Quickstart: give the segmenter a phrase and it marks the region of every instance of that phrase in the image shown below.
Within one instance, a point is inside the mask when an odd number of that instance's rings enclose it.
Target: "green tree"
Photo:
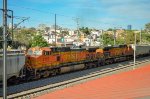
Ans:
[[[8,33],[7,38],[7,46],[11,46],[12,42],[11,39],[10,35],[11,36],[10,30],[8,30],[7,33]],[[2,44],[3,36],[3,29],[4,28],[0,27],[0,50],[2,48]]]
[[[50,27],[45,27],[45,31],[48,32],[50,29]]]
[[[2,34],[3,30],[2,26],[1,28],[0,26],[0,34]]]
[[[3,34],[2,36],[3,32],[3,28],[1,26],[0,29],[0,50],[2,47],[2,40]]]
[[[150,23],[146,23],[148,24],[145,24],[145,30],[148,32],[150,32]]]
[[[143,32],[142,33],[142,43],[150,43],[150,34]]]
[[[40,35],[36,35],[36,37],[35,35],[33,39],[30,43],[32,48],[33,47],[37,47],[35,46],[42,47],[47,47],[48,46],[48,42]]]
[[[126,37],[125,38],[126,44],[134,44],[135,38],[135,31],[131,30],[127,30],[126,33]],[[136,33],[136,42],[139,43],[140,39],[140,33]]]
[[[3,37],[2,33],[3,35],[3,29],[4,28],[0,27],[0,40],[2,40],[2,35]]]
[[[125,42],[125,40],[121,38],[117,38],[119,39],[116,39],[116,44],[119,45],[126,43]]]
[[[35,35],[36,35],[36,31],[31,29],[23,29],[19,30],[15,30],[14,33],[14,37],[15,41],[21,44],[27,46],[25,47],[30,47],[30,43]]]
[[[106,33],[104,33],[103,38],[103,42],[104,46],[111,45],[113,45],[113,40],[114,42],[113,35],[110,35]]]
[[[37,29],[33,27],[30,27],[29,29],[34,31],[35,30]]]
[[[126,32],[124,30],[124,32],[120,34],[120,36],[116,38],[116,43],[117,45],[121,45],[126,43],[126,39],[125,35],[126,37]]]
[[[69,32],[67,31],[61,31],[61,35],[64,36],[69,35]]]
[[[110,28],[106,31],[114,31],[114,29]]]
[[[87,27],[83,27],[78,29],[86,35],[90,35],[91,29],[90,29]]]

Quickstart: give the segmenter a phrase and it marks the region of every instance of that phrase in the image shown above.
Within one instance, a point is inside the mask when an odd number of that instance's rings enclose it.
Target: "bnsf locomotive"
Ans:
[[[34,47],[29,49],[26,54],[25,58],[25,65],[20,68],[22,69],[18,69],[16,77],[14,74],[12,77],[9,77],[8,82],[13,83],[15,82],[16,83],[21,80],[30,80],[37,79],[54,75],[68,72],[85,69],[101,66],[106,65],[104,64],[109,64],[122,61],[133,59],[133,57],[134,47],[126,45],[118,45],[120,46],[110,47],[99,48],[97,47],[75,48],[65,47]],[[150,46],[143,46],[139,45],[141,46],[136,46],[136,56],[138,57],[148,55],[150,55]]]
[[[24,73],[28,79],[38,79],[41,77],[47,77],[51,75],[54,75],[67,72],[78,70],[95,67],[103,65],[121,61],[128,60],[132,58],[133,56],[133,49],[129,46],[125,45],[121,45],[117,47],[110,47],[100,48],[96,47],[82,48],[76,48],[72,49],[69,47],[51,47],[53,48],[46,47],[40,48],[38,47],[30,48],[26,56],[26,60],[24,69]]]

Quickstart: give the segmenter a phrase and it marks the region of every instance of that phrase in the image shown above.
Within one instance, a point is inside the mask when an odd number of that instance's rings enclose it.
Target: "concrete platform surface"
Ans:
[[[101,78],[84,83],[71,87],[61,90],[55,91],[45,95],[37,97],[36,99],[150,99],[150,64],[145,65],[137,69],[121,73]]]

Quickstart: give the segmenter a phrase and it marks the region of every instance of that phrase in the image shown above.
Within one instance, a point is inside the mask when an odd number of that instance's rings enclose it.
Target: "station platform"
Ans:
[[[143,66],[133,70],[116,74],[109,76],[101,78],[87,82],[77,85],[67,88],[49,93],[42,96],[40,96],[34,99],[150,99],[150,64],[147,64]]]

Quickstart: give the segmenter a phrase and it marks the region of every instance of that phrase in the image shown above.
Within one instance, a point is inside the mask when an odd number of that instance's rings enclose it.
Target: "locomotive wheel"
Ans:
[[[57,70],[56,74],[60,74],[60,68],[58,69]]]
[[[93,67],[95,68],[99,65],[96,63],[97,62],[93,63]]]
[[[53,71],[52,76],[55,76],[56,74],[56,72],[54,72]]]
[[[100,65],[103,66],[105,65],[105,62],[101,62]]]
[[[86,62],[84,69],[88,69],[88,64]]]
[[[50,75],[49,71],[45,71],[43,77],[48,77]]]
[[[89,63],[88,66],[89,69],[92,68],[96,67],[96,64],[94,63]]]
[[[15,76],[14,76],[9,79],[8,80],[8,85],[12,85],[17,84],[19,83],[19,79]]]
[[[52,76],[55,76],[57,73],[57,69],[53,69],[51,73]]]
[[[110,64],[110,61],[108,60],[107,59],[105,64],[108,65]]]
[[[41,77],[40,73],[36,73],[36,75],[34,79],[40,79]]]
[[[93,65],[89,64],[88,67],[89,69],[93,67]]]

